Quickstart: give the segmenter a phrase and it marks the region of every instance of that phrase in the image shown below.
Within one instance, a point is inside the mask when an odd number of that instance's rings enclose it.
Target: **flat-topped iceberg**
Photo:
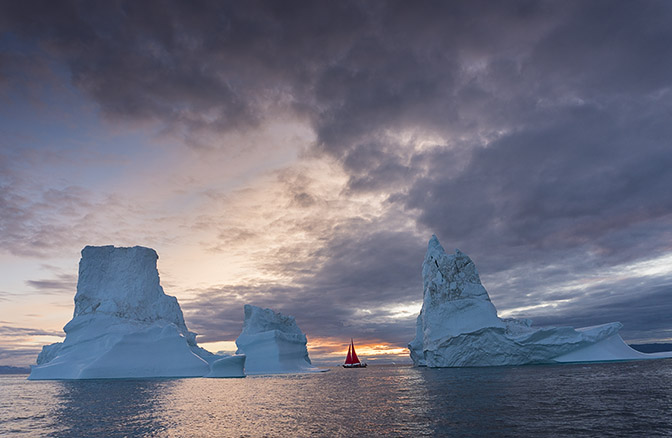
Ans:
[[[244,321],[242,333],[236,340],[238,354],[246,355],[245,374],[261,374],[311,372],[324,371],[311,365],[307,349],[307,339],[292,316],[286,316],[269,309],[265,309],[249,304],[244,306]]]
[[[529,319],[500,319],[486,290],[482,285],[476,267],[470,258],[458,250],[452,255],[447,255],[435,235],[431,237],[423,265],[423,305],[417,320],[416,337],[408,346],[412,360],[416,366],[447,367],[516,365],[538,363],[552,363],[648,359],[672,356],[672,353],[645,354],[635,351],[626,344],[618,333],[622,325],[618,322],[577,329],[566,327],[533,328]]]
[[[66,338],[64,342],[45,346],[37,359],[37,365],[33,366],[29,378],[34,380],[55,379],[128,378],[153,377],[195,377],[208,375],[214,377],[242,377],[245,358],[241,356],[217,356],[196,345],[196,334],[187,329],[182,312],[176,298],[165,294],[160,284],[156,264],[158,256],[153,249],[143,247],[121,248],[110,246],[95,247],[87,246],[82,250],[73,319],[64,327]]]

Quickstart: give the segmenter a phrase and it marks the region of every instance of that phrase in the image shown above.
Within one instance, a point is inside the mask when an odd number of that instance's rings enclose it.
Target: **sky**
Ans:
[[[292,315],[308,337],[311,358],[339,362],[353,336],[361,356],[383,360],[408,360],[406,345],[415,336],[415,320],[422,303],[421,265],[430,235],[436,234],[447,251],[457,247],[472,258],[501,317],[531,318],[535,325],[589,326],[614,321],[623,322],[622,337],[630,343],[672,342],[672,3],[665,1],[335,1],[0,1],[0,365],[25,366],[34,362],[42,345],[63,340],[62,328],[72,316],[80,251],[85,245],[148,246],[159,252],[158,267],[165,292],[178,298],[190,330],[199,333],[198,343],[213,351],[231,351],[242,326],[244,304],[250,303]]]

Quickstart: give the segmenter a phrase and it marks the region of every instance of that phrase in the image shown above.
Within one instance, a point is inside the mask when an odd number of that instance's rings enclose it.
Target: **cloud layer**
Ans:
[[[192,325],[208,340],[231,340],[239,331],[242,303],[251,302],[296,315],[304,331],[323,338],[345,336],[353,329],[398,346],[413,336],[413,316],[398,312],[421,300],[420,266],[426,240],[435,232],[446,248],[457,247],[473,257],[498,308],[549,323],[590,324],[610,315],[626,323],[626,333],[637,339],[668,339],[670,326],[659,310],[669,308],[671,270],[651,274],[630,268],[645,260],[659,260],[672,252],[672,146],[672,27],[672,5],[661,0],[637,4],[620,2],[331,2],[38,2],[3,2],[0,12],[0,88],[5,96],[28,95],[32,84],[26,77],[62,79],[98,107],[101,116],[114,127],[152,126],[167,143],[151,150],[203,157],[204,162],[225,158],[234,163],[254,148],[271,153],[279,148],[273,141],[239,142],[277,120],[312,132],[312,139],[298,147],[298,158],[241,187],[225,187],[194,169],[189,177],[187,210],[135,208],[128,186],[108,204],[105,192],[88,191],[80,184],[25,193],[25,175],[0,180],[1,243],[15,254],[33,254],[90,236],[68,236],[67,219],[74,209],[83,213],[73,221],[102,230],[98,235],[122,240],[144,228],[147,242],[170,249],[165,230],[183,240],[198,240],[200,250],[246,266],[238,281],[211,282],[185,292],[184,306]],[[122,219],[125,208],[135,213],[122,232],[106,234],[105,215],[85,213],[111,210]],[[13,174],[14,154],[0,154],[3,176]],[[580,286],[607,271],[598,288]]]

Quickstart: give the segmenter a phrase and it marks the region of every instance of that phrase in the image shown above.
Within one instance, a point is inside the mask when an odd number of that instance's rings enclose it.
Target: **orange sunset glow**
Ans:
[[[331,338],[309,338],[308,349],[311,357],[335,363],[343,362],[347,354],[349,342],[344,343]],[[360,358],[375,360],[387,359],[391,360],[408,359],[409,349],[373,341],[366,342],[365,340],[359,341],[355,340],[355,347]]]

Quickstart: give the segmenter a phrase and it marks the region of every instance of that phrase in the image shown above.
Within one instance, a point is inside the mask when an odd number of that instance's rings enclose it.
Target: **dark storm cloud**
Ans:
[[[8,348],[0,347],[0,361],[2,361],[2,365],[21,366],[21,367],[36,363],[36,358],[40,351],[40,348]]]
[[[61,189],[47,189],[36,191],[25,189],[23,184],[13,180],[6,183],[0,177],[0,244],[5,250],[18,255],[45,256],[46,251],[52,251],[56,248],[61,249],[72,241],[77,233],[72,224],[89,219],[82,212],[91,206],[90,193],[80,187],[71,186]],[[60,216],[60,222],[53,219]]]
[[[75,255],[87,244],[100,240],[122,242],[128,238],[129,232],[138,230],[138,224],[132,223],[132,218],[145,210],[143,205],[134,205],[116,194],[98,193],[78,185],[55,187],[46,186],[34,175],[44,171],[44,162],[59,164],[65,162],[69,165],[76,162],[85,167],[94,167],[92,156],[83,151],[73,158],[66,153],[28,148],[24,150],[19,146],[2,142],[3,138],[0,142],[0,147],[7,146],[7,153],[0,149],[0,248],[15,255],[46,258],[58,254],[62,255],[66,249]],[[142,231],[143,237],[160,235],[153,223]],[[116,218],[116,228],[111,230],[100,225],[112,216]],[[119,164],[119,161],[110,159],[110,164]],[[37,169],[25,173],[24,169]],[[104,236],[97,235],[101,230]]]
[[[444,174],[430,170],[429,176],[416,180],[405,201],[407,206],[421,211],[420,220],[439,233],[444,239],[460,245],[476,246],[486,254],[493,249],[508,248],[512,251],[522,247],[537,257],[549,252],[558,253],[569,248],[596,251],[607,261],[622,262],[624,258],[635,258],[669,249],[669,241],[661,240],[659,232],[669,226],[672,213],[672,200],[668,189],[672,184],[672,174],[667,170],[672,163],[672,153],[660,143],[670,128],[663,114],[652,114],[642,108],[645,114],[627,111],[628,124],[624,126],[617,114],[607,114],[591,108],[581,108],[557,115],[552,127],[533,128],[507,136],[474,153],[467,168],[458,174]],[[634,232],[637,240],[648,239],[648,244],[642,248],[633,247]],[[522,262],[530,255],[510,252],[510,256]],[[490,257],[499,257],[491,252]]]
[[[63,332],[53,332],[29,328],[0,325],[0,335],[3,340],[3,345],[0,346],[0,364],[5,365],[27,366],[29,364],[34,364],[41,349],[41,347],[26,346],[25,341],[26,337],[39,336],[50,336],[63,337]]]
[[[32,280],[27,280],[26,284],[40,291],[45,294],[54,293],[62,293],[71,294],[76,291],[77,281],[77,276],[73,274],[56,274],[55,278],[50,279]]]
[[[105,114],[114,118],[137,120],[159,120],[169,130],[184,135],[188,141],[200,146],[199,135],[204,132],[253,127],[263,118],[262,108],[270,104],[286,107],[309,87],[312,71],[338,53],[358,34],[364,23],[358,8],[336,2],[327,8],[317,3],[289,2],[152,2],[70,2],[60,3],[31,1],[26,3],[3,3],[2,26],[6,31],[37,40],[48,54],[66,61],[70,69],[73,83],[96,100]]]
[[[662,1],[632,2],[580,1],[558,2],[171,2],[3,2],[0,23],[5,32],[35,42],[50,55],[67,63],[74,84],[98,102],[104,113],[113,118],[158,121],[196,145],[204,145],[201,133],[249,129],[278,110],[289,111],[311,123],[318,137],[314,150],[339,160],[349,177],[348,191],[378,193],[416,222],[421,234],[435,232],[447,248],[457,246],[475,258],[481,272],[502,282],[491,289],[507,288],[509,306],[546,298],[534,291],[565,275],[578,278],[598,268],[658,256],[672,250],[672,172],[672,123],[672,4]],[[400,302],[406,299],[417,281],[423,243],[410,234],[354,229],[327,238],[319,267],[307,268],[294,286],[210,291],[212,297],[258,298],[263,304],[313,319],[305,324],[322,333],[353,317],[355,309],[347,303]],[[308,192],[292,187],[295,208],[308,208],[319,200]],[[632,330],[645,329],[648,315],[641,307]],[[598,310],[590,292],[574,291],[584,295],[584,308]],[[382,228],[395,222],[386,216],[371,227]],[[630,303],[617,300],[614,305],[624,310]],[[6,67],[3,82],[14,80]],[[365,245],[389,249],[377,253]],[[231,321],[233,313],[214,318]],[[642,283],[641,294],[653,289]]]
[[[484,93],[470,77],[465,77],[463,62],[483,56],[486,50],[495,51],[498,63],[527,40],[546,30],[539,23],[553,22],[555,12],[545,5],[523,2],[519,4],[422,2],[410,6],[400,2],[334,2],[330,3],[298,2],[68,2],[31,1],[3,3],[2,25],[7,33],[38,42],[41,49],[68,64],[74,84],[96,99],[105,113],[116,118],[159,120],[195,142],[201,129],[223,130],[253,126],[264,116],[261,109],[270,104],[290,107],[313,120],[324,150],[340,154],[363,135],[395,125],[421,127],[456,127],[461,116],[458,96]],[[481,100],[487,104],[487,90]]]
[[[10,299],[10,297],[12,297],[16,294],[14,293],[8,292],[0,290],[0,301],[9,301]]]
[[[8,326],[2,325],[4,326],[0,326],[0,333],[4,336],[12,337],[25,336],[56,336],[58,337],[63,336],[63,332],[52,332],[48,331],[29,328]]]
[[[555,325],[583,327],[618,321],[624,325],[621,334],[625,339],[632,340],[652,338],[657,339],[669,339],[672,335],[670,327],[670,314],[672,314],[672,280],[668,277],[662,285],[655,281],[650,284],[643,284],[639,281],[625,281],[611,285],[611,290],[607,293],[600,289],[586,291],[586,295],[595,297],[589,300],[579,301],[563,309],[555,310],[552,314],[548,313],[531,316],[535,325]]]
[[[421,284],[420,267],[425,246],[406,233],[372,231],[368,233],[360,226],[358,238],[345,234],[337,235],[313,255],[312,260],[326,260],[318,270],[292,270],[307,273],[295,279],[292,286],[265,285],[220,287],[198,292],[196,299],[181,301],[189,327],[201,334],[200,341],[233,340],[238,336],[242,327],[243,305],[249,303],[295,316],[298,324],[310,337],[349,337],[354,332],[365,334],[368,339],[386,340],[403,346],[413,335],[415,316],[410,316],[396,323],[389,322],[391,311],[384,307],[421,300]]]

